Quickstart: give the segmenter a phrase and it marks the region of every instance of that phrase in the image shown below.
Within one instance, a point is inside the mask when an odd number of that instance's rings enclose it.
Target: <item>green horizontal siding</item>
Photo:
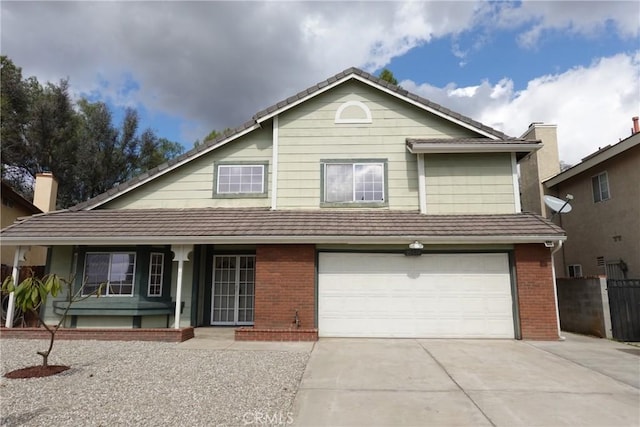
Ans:
[[[511,213],[515,212],[515,206],[511,157],[509,153],[489,153],[485,154],[425,154],[426,195],[427,205],[427,213],[434,214],[468,214]]]

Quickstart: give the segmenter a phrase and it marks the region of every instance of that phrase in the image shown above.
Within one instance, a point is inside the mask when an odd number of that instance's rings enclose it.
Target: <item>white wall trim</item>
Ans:
[[[273,117],[272,155],[271,180],[271,210],[277,210],[278,185],[278,173],[279,151],[279,115]]]
[[[426,180],[425,175],[424,154],[420,153],[417,155],[418,177],[419,204],[420,208],[420,214],[427,214],[426,191]]]
[[[359,124],[366,123],[364,124],[372,123],[372,117],[370,109],[362,102],[355,100],[347,101],[340,105],[337,110],[334,119],[334,123],[339,124]],[[345,109],[351,107],[356,107],[360,108],[363,112],[365,116],[364,118],[342,118],[342,115]]]
[[[511,152],[511,157],[512,179],[513,184],[514,200],[514,205],[515,213],[520,213],[522,209],[521,203],[518,174],[517,166],[516,153]]]

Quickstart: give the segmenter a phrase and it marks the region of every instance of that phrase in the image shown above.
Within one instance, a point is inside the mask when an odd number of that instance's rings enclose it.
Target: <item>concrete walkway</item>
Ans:
[[[314,346],[315,342],[275,342],[253,341],[234,341],[234,327],[201,327],[194,330],[194,338],[178,344],[178,348],[190,349],[215,350],[241,350],[274,351],[311,352]]]
[[[528,342],[505,340],[321,339],[313,350],[292,408],[294,424],[298,426],[609,426],[640,426],[640,357],[634,352],[637,348],[602,340],[567,334],[565,342]]]

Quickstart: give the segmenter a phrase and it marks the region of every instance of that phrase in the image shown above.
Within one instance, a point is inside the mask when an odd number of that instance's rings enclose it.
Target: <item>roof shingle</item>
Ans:
[[[261,208],[191,208],[187,209],[154,209],[62,211],[32,217],[1,230],[0,236],[6,244],[63,244],[81,244],[117,241],[135,241],[140,244],[149,243],[205,242],[216,243],[217,239],[250,242],[255,241],[266,242],[299,241],[304,240],[310,243],[326,242],[367,241],[378,243],[418,238],[425,239],[423,243],[474,240],[506,243],[520,241],[526,237],[534,241],[564,238],[564,231],[550,221],[534,214],[472,215],[426,215],[413,211],[366,210],[359,211],[317,210],[285,210],[273,211]]]

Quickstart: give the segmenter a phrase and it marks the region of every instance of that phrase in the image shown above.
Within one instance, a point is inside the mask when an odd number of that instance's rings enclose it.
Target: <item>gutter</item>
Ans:
[[[558,294],[557,290],[556,271],[555,269],[554,254],[560,250],[563,246],[564,240],[557,240],[558,244],[557,248],[552,249],[551,252],[552,274],[554,290],[554,297],[556,313],[557,324],[558,336],[561,341],[565,341],[566,337],[562,336],[561,329],[559,314]]]
[[[543,243],[551,241],[565,241],[567,236],[551,235],[506,235],[484,236],[465,235],[457,236],[440,236],[410,234],[387,236],[309,235],[287,236],[282,235],[240,236],[139,236],[132,235],[126,236],[110,236],[106,237],[92,236],[38,237],[2,237],[4,245],[38,245],[42,246],[89,245],[131,245],[154,244],[284,244],[290,243],[327,244],[399,244],[404,245],[416,240],[421,241],[424,245],[445,244],[506,244],[529,243]]]

